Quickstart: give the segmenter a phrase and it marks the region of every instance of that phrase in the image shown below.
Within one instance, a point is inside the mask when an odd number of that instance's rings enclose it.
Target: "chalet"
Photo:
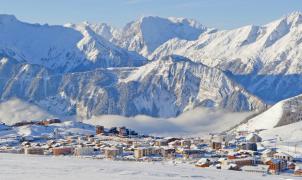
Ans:
[[[246,141],[249,142],[255,143],[260,142],[262,142],[262,138],[258,135],[254,133],[252,133],[246,136]]]
[[[290,155],[286,153],[282,152],[277,152],[279,153],[275,153],[273,156],[273,158],[278,159],[282,159],[288,161],[293,161],[293,157]]]
[[[184,158],[189,159],[201,158],[204,154],[204,151],[197,149],[184,149],[183,148],[182,153],[184,157]]]
[[[191,145],[191,141],[189,140],[181,140],[180,143],[181,146],[184,147],[190,147]]]
[[[209,167],[211,165],[211,161],[209,159],[205,158],[202,158],[198,161],[197,162],[195,165],[197,167],[203,167],[201,168]]]
[[[247,157],[249,158],[232,159],[229,159],[223,162],[224,167],[225,166],[231,164],[235,164],[240,168],[244,166],[250,166],[255,165],[255,159],[251,157]]]
[[[258,151],[257,150],[257,144],[255,143],[248,142],[244,142],[240,144],[239,143],[239,148],[242,150]]]
[[[95,150],[93,147],[78,147],[74,149],[74,155],[77,156],[87,156],[96,155],[96,151]]]
[[[215,150],[219,150],[222,149],[222,143],[221,142],[217,142],[213,141],[211,144],[211,148]]]
[[[287,167],[287,168],[291,170],[295,170],[296,164],[292,162],[288,162]]]
[[[238,136],[247,136],[249,132],[247,131],[239,131],[237,132]]]
[[[294,171],[294,175],[297,176],[302,176],[302,168],[301,168],[298,166],[296,166]]]
[[[53,155],[57,155],[55,156],[61,155],[65,155],[72,154],[73,150],[73,148],[71,147],[57,147],[52,149]]]
[[[241,170],[246,172],[257,173],[268,174],[269,172],[269,165],[258,165],[256,166],[243,166],[241,169]]]
[[[105,130],[104,132],[104,126],[96,126],[96,134],[104,134]]]
[[[176,141],[169,142],[168,145],[169,146],[175,148],[181,145],[180,140],[174,140]]]
[[[269,169],[270,173],[274,174],[278,174],[283,171],[287,169],[287,164],[286,160],[280,159],[271,159],[266,161],[265,160],[264,164],[269,165]]]
[[[108,147],[104,149],[104,151],[105,157],[110,159],[115,158],[119,155],[120,155],[120,150],[114,147],[109,147],[111,148]]]
[[[160,139],[156,140],[154,145],[157,146],[167,146],[168,145],[168,141],[164,139]]]
[[[29,155],[29,154],[38,155],[44,155],[44,149],[39,147],[29,147],[24,149],[24,154]]]
[[[166,147],[168,148],[162,148],[162,152],[161,155],[166,158],[174,158],[175,156],[176,150],[174,148],[170,148]]]
[[[180,141],[182,139],[179,138],[171,137],[167,137],[163,139],[167,140],[167,144],[168,143],[176,141]]]
[[[271,158],[275,155],[274,154],[278,153],[274,150],[276,149],[267,149],[263,151],[262,151],[261,155],[262,153],[262,157],[267,158]]]

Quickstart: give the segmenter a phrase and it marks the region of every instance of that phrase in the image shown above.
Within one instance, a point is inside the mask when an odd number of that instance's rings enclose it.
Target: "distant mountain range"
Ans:
[[[293,13],[278,20],[263,26],[247,26],[232,30],[220,30],[206,27],[193,20],[181,18],[144,17],[127,24],[124,28],[118,29],[106,24],[93,24],[86,22],[61,26],[54,26],[24,23],[9,15],[0,15],[0,94],[1,102],[16,97],[39,106],[47,111],[64,115],[76,115],[89,118],[96,115],[113,114],[128,116],[143,114],[155,117],[173,117],[197,107],[222,108],[231,111],[253,111],[262,110],[279,101],[302,93],[302,15],[298,13]]]

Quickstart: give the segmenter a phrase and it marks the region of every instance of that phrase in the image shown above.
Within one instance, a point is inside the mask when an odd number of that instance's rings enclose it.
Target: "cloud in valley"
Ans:
[[[11,99],[0,104],[0,122],[3,122],[10,125],[21,121],[27,121],[31,120],[34,121],[53,117],[52,115],[38,107],[34,105],[22,101],[18,99]]]
[[[141,133],[167,136],[171,135],[176,136],[195,136],[207,134],[210,132],[220,132],[226,130],[242,121],[246,117],[251,114],[251,112],[241,113],[228,112],[221,110],[214,110],[203,108],[199,108],[186,112],[175,118],[156,118],[144,115],[140,115],[133,117],[127,117],[116,115],[105,115],[94,117],[90,119],[86,119],[84,120],[79,118],[77,119],[86,123],[97,125],[103,125],[107,128],[117,126],[125,126]],[[0,122],[3,122],[7,124],[13,124],[22,121],[33,121],[55,117],[55,116],[35,105],[16,99],[12,99],[0,104]],[[66,117],[62,120],[71,120],[76,119],[73,117]]]
[[[175,118],[155,118],[141,115],[133,117],[126,117],[114,115],[106,115],[94,117],[88,120],[83,121],[92,124],[104,125],[105,127],[120,126],[126,126],[133,129],[143,133],[153,134],[158,135],[162,135],[185,136],[190,135],[195,136],[207,134],[210,132],[220,132],[226,130],[242,121],[246,117],[252,113],[236,113],[226,112],[222,110],[213,110],[202,108],[197,108],[197,109],[183,113],[183,114]]]

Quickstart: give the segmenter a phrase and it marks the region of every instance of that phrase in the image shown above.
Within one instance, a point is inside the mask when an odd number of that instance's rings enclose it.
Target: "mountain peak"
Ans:
[[[143,23],[161,21],[165,21],[170,23],[179,24],[185,24],[185,25],[197,28],[204,29],[205,27],[197,21],[193,19],[190,19],[182,17],[170,17],[164,18],[166,17],[152,16],[143,16],[136,21],[135,22]]]
[[[295,24],[299,24],[302,23],[302,16],[301,12],[297,11],[295,12],[294,12],[288,15],[286,18],[288,21],[289,22],[291,22]]]
[[[160,19],[164,19],[158,16],[143,16],[139,18],[138,21],[141,22],[146,21]]]
[[[18,21],[16,17],[13,15],[4,14],[0,14],[0,23],[5,23]]]
[[[135,21],[128,23],[123,29],[124,34],[122,36],[120,43],[122,47],[126,48],[131,51],[138,51],[141,55],[146,56],[150,55],[152,52],[162,44],[171,39],[176,38],[188,40],[194,40],[198,38],[200,34],[208,30],[195,21],[190,20],[183,18],[164,18],[156,16],[144,16],[139,19]]]

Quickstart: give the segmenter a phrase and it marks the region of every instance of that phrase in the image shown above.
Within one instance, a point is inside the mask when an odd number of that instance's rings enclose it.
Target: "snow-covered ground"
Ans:
[[[263,139],[265,141],[264,144],[267,145],[271,146],[275,146],[281,150],[288,153],[293,155],[300,154],[301,157],[302,151],[302,122],[298,122],[296,123],[295,123],[279,127],[267,130],[261,131],[260,135]]]
[[[87,179],[91,180],[98,179],[145,179],[191,179],[214,180],[260,180],[264,179],[267,180],[280,180],[299,179],[299,178],[283,176],[263,176],[260,174],[230,171],[225,170],[205,169],[194,167],[194,165],[188,164],[158,163],[160,162],[151,163],[147,162],[128,162],[107,160],[91,159],[81,159],[73,157],[30,156],[13,154],[0,154],[0,180],[19,180],[24,179],[37,180],[35,179],[44,180],[62,180]]]

